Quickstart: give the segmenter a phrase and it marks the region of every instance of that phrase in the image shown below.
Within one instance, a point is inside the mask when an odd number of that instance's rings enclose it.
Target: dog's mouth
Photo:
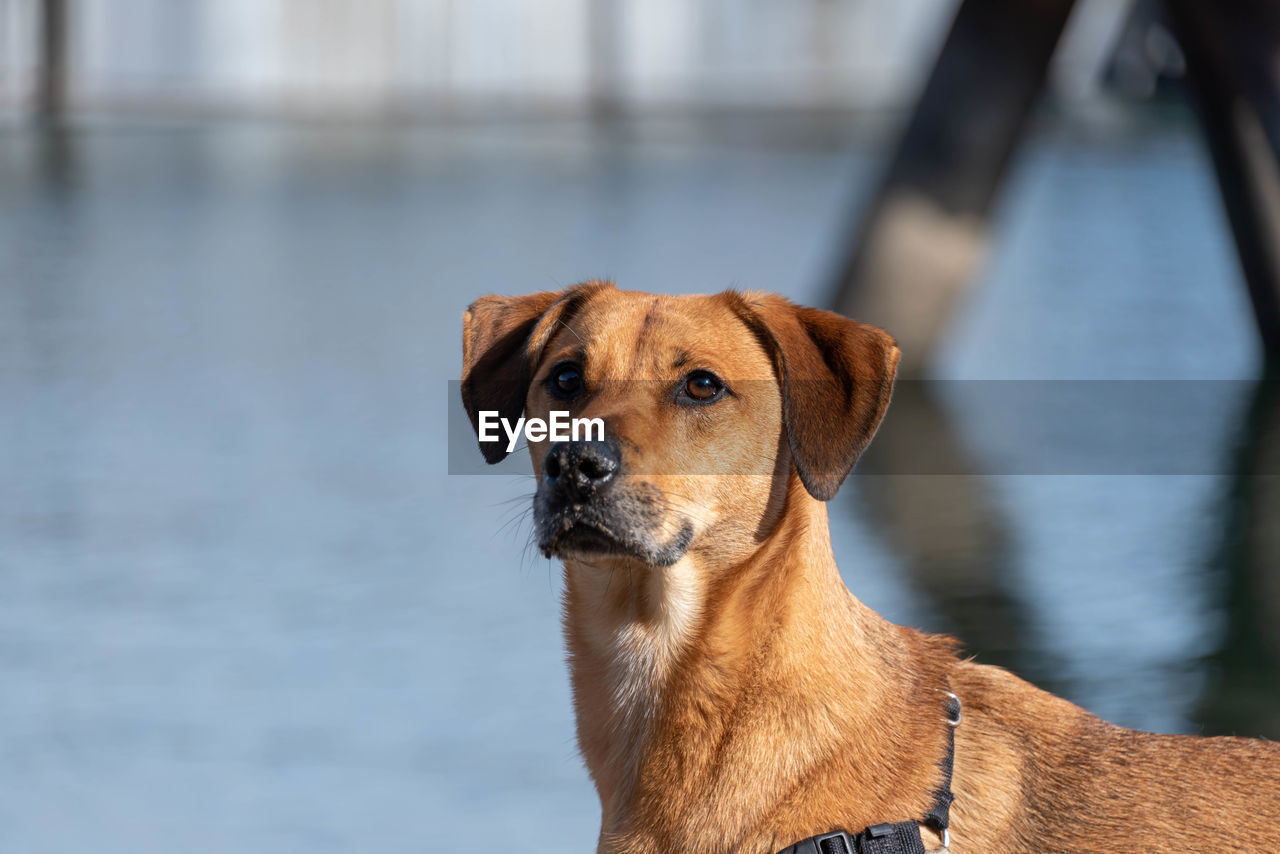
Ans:
[[[580,558],[627,557],[655,567],[669,566],[685,555],[694,536],[693,528],[686,520],[675,535],[663,541],[654,530],[661,527],[649,502],[637,499],[626,503],[642,505],[625,514],[616,507],[605,509],[592,504],[572,504],[556,507],[553,502],[540,495],[535,501],[535,517],[539,549],[545,557]]]
[[[631,551],[623,540],[611,531],[593,524],[565,519],[560,529],[542,541],[540,548],[545,556],[596,555],[629,554]]]

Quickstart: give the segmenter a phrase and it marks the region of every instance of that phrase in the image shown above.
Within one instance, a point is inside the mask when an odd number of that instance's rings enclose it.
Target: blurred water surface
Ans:
[[[592,276],[615,276],[622,286],[670,293],[758,287],[814,302],[850,205],[866,191],[878,160],[859,134],[666,127],[596,130],[572,123],[367,130],[239,124],[97,124],[50,133],[11,128],[0,134],[0,852],[206,852],[423,851],[509,835],[530,851],[592,851],[599,810],[576,753],[558,623],[558,569],[527,550],[526,479],[448,476],[444,425],[459,364],[459,312],[477,294],[553,288]],[[901,402],[940,413],[973,476],[862,476],[831,504],[836,551],[853,591],[892,619],[963,635],[982,659],[1002,662],[1122,725],[1280,737],[1276,679],[1280,594],[1272,574],[1274,478],[1242,477],[1260,457],[1275,462],[1273,403],[1262,391],[1221,409],[1221,474],[1192,476],[984,476],[981,425],[944,401]],[[1105,133],[1043,128],[1015,167],[985,280],[954,326],[937,371],[949,379],[1250,379],[1257,356],[1246,302],[1201,146],[1178,116],[1109,126]]]

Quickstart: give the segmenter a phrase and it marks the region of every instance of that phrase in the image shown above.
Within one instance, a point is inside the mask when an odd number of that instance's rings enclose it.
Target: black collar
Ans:
[[[838,831],[817,835],[798,842],[782,850],[777,854],[926,854],[919,828],[922,823],[938,832],[943,838],[944,847],[949,846],[949,810],[954,798],[951,789],[954,761],[954,732],[961,720],[961,702],[955,694],[946,691],[945,711],[948,728],[948,748],[942,763],[943,776],[932,805],[922,820],[872,825],[856,834]]]

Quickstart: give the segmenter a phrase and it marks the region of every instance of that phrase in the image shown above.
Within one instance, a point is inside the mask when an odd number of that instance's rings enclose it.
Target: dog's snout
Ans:
[[[575,497],[585,497],[609,483],[621,466],[620,454],[611,443],[602,441],[571,441],[557,443],[550,448],[544,461],[543,470],[544,476],[549,484]]]

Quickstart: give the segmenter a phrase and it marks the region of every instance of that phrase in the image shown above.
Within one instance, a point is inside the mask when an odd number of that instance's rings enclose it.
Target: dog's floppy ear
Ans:
[[[783,421],[796,469],[807,491],[819,500],[830,500],[871,441],[889,403],[899,355],[895,340],[881,329],[826,311],[798,306],[780,297],[751,295],[743,298],[743,305],[750,313],[745,319],[772,354],[781,388]]]
[[[600,282],[591,282],[556,292],[546,291],[518,297],[485,295],[472,303],[463,316],[463,350],[461,392],[463,403],[478,434],[480,411],[498,411],[499,417],[515,422],[523,411],[534,362],[558,321],[573,314],[589,294],[608,285]],[[481,451],[489,464],[498,463],[507,456],[504,442],[480,442]]]

